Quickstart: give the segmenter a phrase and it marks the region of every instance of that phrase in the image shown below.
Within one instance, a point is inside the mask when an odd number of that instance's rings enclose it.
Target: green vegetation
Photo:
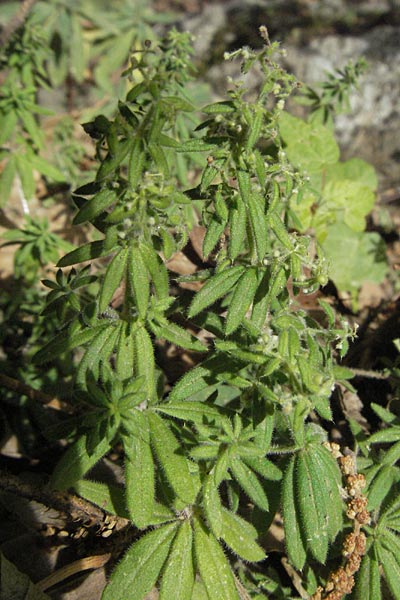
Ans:
[[[14,429],[29,455],[42,443],[70,442],[51,475],[48,489],[72,490],[98,507],[129,520],[137,532],[136,540],[114,566],[103,600],[142,600],[156,584],[162,600],[238,600],[246,598],[351,598],[377,600],[382,597],[381,573],[394,598],[400,598],[399,418],[379,405],[373,407],[385,427],[369,436],[352,420],[354,457],[328,440],[332,391],[338,383],[351,388],[352,371],[339,365],[355,332],[336,316],[328,302],[320,299],[325,324],[315,321],[301,304],[300,295],[317,291],[330,277],[339,289],[352,291],[354,303],[363,278],[381,282],[386,274],[379,235],[365,232],[365,217],[373,207],[377,183],[373,168],[357,158],[341,163],[330,121],[319,108],[332,105],[320,99],[307,122],[284,111],[285,102],[298,83],[278,65],[279,44],[269,42],[265,28],[260,28],[264,43],[262,50],[241,49],[226,57],[241,64],[241,78],[230,81],[225,100],[199,105],[188,81],[194,77],[189,36],[171,30],[159,45],[144,39],[133,23],[123,21],[123,11],[117,14],[126,29],[114,58],[95,67],[97,88],[123,63],[134,41],[134,53],[125,75],[131,83],[112,109],[84,123],[85,132],[94,140],[96,168],[71,196],[76,209],[73,224],[84,227],[85,242],[76,248],[49,231],[47,223],[30,216],[24,229],[6,232],[5,243],[16,243],[15,264],[19,301],[8,294],[2,302],[2,371],[46,393],[58,393],[71,408],[67,417],[51,415],[33,399],[21,401],[13,415]],[[26,68],[13,61],[13,40],[8,50],[8,83],[1,97],[4,123],[12,114],[13,126],[2,136],[4,162],[1,181],[4,204],[17,173],[28,201],[35,192],[34,170],[51,182],[69,179],[42,156],[46,149],[37,117],[44,111],[36,102],[37,89],[52,76],[53,63],[41,60],[50,50],[48,37],[35,48]],[[83,82],[88,63],[83,61],[82,14],[74,5],[62,12],[72,37],[62,38],[59,78],[72,74],[77,82]],[[175,275],[168,268],[168,260],[186,247],[194,223],[203,226],[202,267],[190,274]],[[283,516],[285,547],[282,551],[297,574],[293,587],[270,560],[263,543],[277,513]],[[125,484],[120,487],[91,479],[90,469],[114,448],[124,468]],[[165,347],[176,348],[190,358],[191,366],[176,380],[169,370]],[[249,100],[244,76],[255,67],[262,71],[263,82],[256,97]],[[344,87],[340,73],[324,91],[340,101],[354,78]],[[10,333],[19,331],[19,362],[15,363],[6,342]],[[9,423],[15,393],[5,393],[3,417]],[[18,34],[21,45],[33,37],[27,24]],[[47,7],[49,13],[62,5],[56,1]],[[37,278],[50,290],[45,297]],[[107,43],[114,49],[115,39],[109,33]],[[58,260],[57,273],[48,266]]]

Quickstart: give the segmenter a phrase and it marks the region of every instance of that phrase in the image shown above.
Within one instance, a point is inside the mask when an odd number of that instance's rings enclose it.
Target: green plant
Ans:
[[[102,599],[140,600],[158,583],[161,599],[293,598],[295,592],[269,564],[261,540],[278,510],[283,513],[287,557],[297,572],[297,591],[304,597],[337,599],[350,592],[362,558],[355,598],[361,598],[373,571],[373,590],[380,590],[379,563],[388,561],[383,573],[395,598],[399,598],[396,580],[400,562],[396,524],[397,453],[387,461],[392,478],[370,510],[388,503],[373,527],[362,491],[364,476],[357,474],[354,460],[327,443],[326,423],[332,420],[330,397],[335,383],[352,377],[352,373],[336,364],[353,333],[346,323],[338,323],[330,304],[320,301],[328,327],[315,322],[299,303],[299,291],[315,291],[328,280],[327,259],[314,250],[311,238],[288,227],[296,192],[309,189],[290,150],[298,138],[284,132],[291,118],[283,112],[284,102],[297,84],[273,59],[279,45],[269,43],[266,29],[261,30],[266,45],[258,52],[243,48],[227,57],[241,60],[243,78],[253,66],[261,69],[265,80],[255,100],[248,101],[243,81],[231,81],[227,99],[201,108],[205,116],[188,137],[188,115],[196,116],[196,108],[186,92],[189,38],[172,30],[159,48],[145,43],[132,67],[144,76],[119,104],[115,118],[98,116],[84,127],[96,141],[99,166],[95,179],[75,191],[76,224],[91,223],[96,238],[63,256],[57,264],[62,270],[78,263],[89,263],[82,272],[58,273],[55,281],[44,281],[51,290],[44,314],[59,321],[59,332],[38,351],[33,360],[50,368],[57,356],[79,349],[75,363],[73,399],[76,417],[69,436],[74,439],[54,471],[50,485],[58,489],[74,488],[81,496],[126,518],[141,532],[112,573]],[[174,277],[167,271],[167,259],[186,245],[190,226],[199,218],[206,231],[202,247],[204,268],[189,276]],[[83,477],[118,442],[125,464],[125,486],[118,489]],[[190,353],[195,366],[175,382],[162,362],[163,340]],[[183,189],[191,153],[206,153],[196,187]],[[375,536],[385,528],[383,545],[372,555]],[[318,140],[330,147],[330,131],[320,128]],[[389,435],[399,435],[391,419]],[[193,292],[184,291],[188,282],[197,289]],[[390,551],[384,544],[395,538]],[[345,562],[339,566],[341,546]],[[314,178],[322,177],[319,164]],[[389,440],[375,437],[372,443]]]
[[[354,307],[356,308],[358,291],[365,280],[381,283],[387,274],[387,265],[384,243],[377,233],[366,233],[366,218],[373,208],[378,181],[373,167],[357,157],[341,163],[339,147],[333,134],[333,116],[338,109],[348,107],[348,93],[366,67],[365,62],[360,60],[354,66],[351,62],[335,74],[330,75],[325,83],[321,85],[322,92],[306,86],[298,101],[311,106],[311,112],[306,122],[285,112],[280,121],[280,131],[289,160],[306,179],[302,187],[290,200],[291,225],[303,232],[312,229],[318,242],[322,245],[325,255],[330,262],[330,276],[339,290],[351,292]]]

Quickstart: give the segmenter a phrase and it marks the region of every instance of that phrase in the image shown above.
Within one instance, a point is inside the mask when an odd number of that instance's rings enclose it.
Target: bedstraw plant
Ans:
[[[386,496],[375,492],[371,515],[363,492],[364,476],[357,473],[355,459],[329,443],[326,424],[332,420],[330,397],[336,383],[352,377],[350,372],[337,364],[354,332],[336,318],[328,302],[320,300],[323,325],[312,319],[299,300],[328,282],[328,263],[314,239],[288,225],[293,219],[292,204],[310,180],[291,158],[290,118],[284,111],[285,101],[299,84],[275,62],[280,46],[269,42],[266,28],[260,28],[265,43],[261,50],[239,49],[226,57],[241,62],[241,77],[229,81],[226,99],[198,109],[186,92],[191,69],[189,36],[171,31],[158,48],[146,42],[132,65],[133,84],[114,119],[98,116],[84,128],[96,140],[98,167],[95,179],[75,190],[75,224],[91,223],[94,239],[60,258],[57,279],[44,281],[50,289],[45,313],[59,319],[59,332],[35,355],[35,363],[50,364],[56,356],[75,352],[74,399],[79,420],[71,443],[55,469],[50,484],[57,489],[71,488],[92,502],[129,517],[139,537],[115,565],[102,600],[141,600],[157,585],[161,600],[237,600],[247,598],[341,598],[350,591],[362,563],[354,598],[381,598],[379,563],[394,597],[398,599],[400,570],[398,476],[393,470],[399,442],[395,443],[383,468],[392,473]],[[189,228],[198,220],[204,228],[203,267],[193,274],[178,276],[168,270],[168,259],[187,244]],[[295,587],[284,583],[262,544],[276,514],[283,516],[285,551]],[[96,463],[117,445],[124,458],[125,484],[120,489],[85,477]],[[166,343],[184,349],[194,365],[175,382],[160,358]],[[252,68],[263,72],[263,82],[256,97],[249,98],[245,80]],[[363,444],[371,481],[382,472]],[[192,155],[202,156],[195,181],[189,169]],[[319,125],[320,137],[310,136],[307,142],[323,149],[323,125]],[[386,423],[394,427],[395,417],[385,412]],[[95,293],[81,295],[87,284]],[[381,436],[370,441],[394,441]],[[326,128],[327,145],[332,133]]]

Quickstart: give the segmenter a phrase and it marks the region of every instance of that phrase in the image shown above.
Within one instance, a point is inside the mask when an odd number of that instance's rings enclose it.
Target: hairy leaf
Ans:
[[[174,540],[163,576],[160,591],[160,600],[188,600],[191,596],[195,579],[194,563],[193,558],[193,535],[190,521],[186,519],[180,526]]]

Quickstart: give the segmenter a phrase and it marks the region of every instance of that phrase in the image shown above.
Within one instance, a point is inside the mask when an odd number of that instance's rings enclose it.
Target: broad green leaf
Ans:
[[[111,514],[128,519],[129,519],[129,514],[126,507],[125,492],[124,488],[119,486],[84,479],[82,479],[73,484],[74,491],[80,496],[98,506],[103,510]]]
[[[81,224],[87,221],[91,221],[94,219],[108,208],[117,200],[117,196],[115,190],[103,189],[91,199],[86,202],[79,211],[74,218],[73,223],[75,225]]]
[[[229,547],[239,556],[243,559],[250,562],[256,562],[266,559],[265,551],[257,544],[256,540],[258,536],[257,531],[253,526],[238,515],[222,507],[222,529],[221,536]]]
[[[194,563],[193,558],[193,535],[190,521],[186,519],[180,526],[174,540],[162,579],[159,600],[189,600],[191,597],[195,579]]]
[[[154,511],[155,491],[155,482],[153,458],[151,448],[149,443],[139,437],[133,437],[123,443],[126,456],[125,467],[125,472],[126,502],[131,519],[138,528],[143,528],[149,525]]]
[[[235,289],[232,298],[230,302],[226,320],[225,329],[226,335],[229,335],[237,329],[242,321],[252,302],[258,285],[257,272],[256,268],[252,267],[248,267],[235,284]]]
[[[197,494],[189,469],[188,462],[182,452],[181,446],[168,426],[161,417],[154,413],[149,413],[149,419],[151,434],[151,441],[159,462],[173,490],[182,501],[188,504],[193,504]]]
[[[328,167],[326,171],[326,181],[341,181],[348,180],[361,183],[372,191],[376,190],[378,186],[378,180],[374,166],[359,158],[353,158],[344,162],[340,161]]]
[[[237,592],[233,575],[229,564],[220,545],[212,533],[208,531],[204,525],[198,518],[194,518],[194,535],[196,562],[202,579],[208,593],[209,599],[228,600],[239,600],[239,596]]]
[[[260,508],[265,511],[269,511],[269,504],[268,499],[262,486],[253,471],[238,458],[234,457],[230,463],[229,468],[241,487],[252,501]]]
[[[131,289],[134,294],[136,306],[138,310],[141,319],[145,319],[148,309],[150,290],[148,272],[142,257],[142,254],[137,246],[133,245],[130,248],[130,252],[127,271]]]
[[[286,146],[285,150],[289,160],[296,168],[307,171],[312,180],[313,185],[320,186],[322,179],[322,174],[325,169],[339,160],[340,153],[338,145],[332,132],[329,128],[317,123],[308,123],[301,119],[293,116],[286,112],[281,112],[279,119],[279,127],[281,136]]]
[[[218,273],[208,280],[198,293],[195,296],[191,304],[189,312],[189,317],[193,317],[220,298],[228,293],[230,289],[234,286],[241,275],[244,272],[245,268],[241,266],[234,266]]]
[[[320,239],[324,234],[325,228],[322,222],[327,221],[326,213],[331,212],[335,217],[335,222],[343,222],[353,230],[361,232],[365,230],[366,224],[366,216],[373,208],[375,201],[375,195],[373,191],[362,182],[346,180],[328,182],[325,186],[323,192],[323,196],[318,210],[319,214],[314,220],[316,229],[317,238]],[[321,221],[321,225],[317,226],[319,221]]]
[[[114,293],[120,284],[124,274],[128,258],[128,249],[121,248],[119,252],[114,255],[108,266],[100,289],[99,308],[100,313],[104,312],[113,298]]]
[[[321,479],[318,468],[313,463],[308,450],[301,450],[296,456],[294,480],[297,498],[297,503],[299,507],[300,526],[305,540],[307,540],[307,547],[318,562],[324,563],[327,555],[329,538],[328,539],[327,522],[329,515],[327,505],[329,502],[329,496]]]
[[[118,248],[117,244],[112,248],[107,247],[103,240],[100,240],[88,243],[68,253],[59,260],[56,266],[61,268],[73,265],[82,262],[89,261],[109,255]]]
[[[158,339],[163,338],[172,343],[180,347],[199,352],[207,352],[207,349],[200,340],[196,338],[187,331],[176,324],[163,319],[164,320],[153,321],[149,323],[150,328]]]
[[[155,584],[168,555],[179,523],[174,522],[160,527],[147,533],[128,550],[113,572],[109,583],[105,588],[102,595],[102,600],[142,600]]]
[[[147,398],[150,403],[154,402],[157,399],[156,388],[155,362],[153,345],[150,336],[144,327],[141,327],[134,332],[135,363],[136,377],[143,376],[145,381],[144,387],[146,392]]]
[[[306,560],[306,551],[301,533],[299,519],[299,512],[297,500],[297,493],[295,492],[294,473],[296,458],[293,455],[284,474],[282,489],[282,503],[284,522],[285,538],[285,542],[289,558],[291,562],[298,570],[302,570]]]
[[[343,223],[329,226],[327,236],[322,245],[324,251],[330,263],[330,276],[339,290],[357,292],[361,285],[366,281],[378,283],[382,282],[386,275],[387,269],[385,246],[380,236],[376,232],[368,233],[355,232]]]
[[[74,443],[73,443],[63,455],[61,459],[57,464],[50,481],[50,486],[55,489],[64,490],[74,486],[110,449],[110,442],[106,439],[101,440],[98,446],[94,450],[90,455],[87,450],[87,436],[83,435]]]
[[[222,530],[222,509],[221,502],[218,491],[218,487],[215,480],[214,469],[212,469],[210,473],[206,477],[203,486],[203,505],[204,511],[209,527],[217,539],[220,538]]]

